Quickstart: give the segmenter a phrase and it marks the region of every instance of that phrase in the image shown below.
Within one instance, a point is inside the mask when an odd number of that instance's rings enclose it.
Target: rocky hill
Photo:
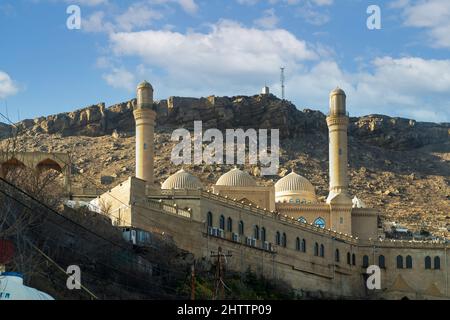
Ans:
[[[443,236],[450,224],[450,123],[425,123],[379,115],[372,115],[358,118],[352,116],[349,132],[351,191],[371,206],[379,207],[388,220],[397,221],[417,230],[423,227]],[[291,102],[280,100],[271,94],[253,96],[190,98],[173,97],[154,103],[158,114],[156,138],[156,176],[160,182],[178,169],[170,165],[170,153],[174,144],[170,140],[170,133],[178,127],[192,128],[194,120],[203,120],[203,128],[279,128],[281,135],[281,154],[279,176],[258,178],[262,184],[272,183],[292,168],[306,177],[317,187],[318,195],[324,199],[328,186],[328,133],[324,113],[307,109],[300,112]],[[135,100],[107,107],[103,103],[71,112],[19,122],[15,125],[19,129],[18,148],[26,151],[72,152],[75,185],[88,187],[94,185],[103,188],[110,188],[134,173],[134,123],[132,112]],[[220,175],[229,169],[225,166],[205,165],[187,167],[208,185],[213,184]],[[0,128],[1,147],[13,130],[11,126],[3,124]],[[255,166],[245,167],[257,177],[260,169]]]

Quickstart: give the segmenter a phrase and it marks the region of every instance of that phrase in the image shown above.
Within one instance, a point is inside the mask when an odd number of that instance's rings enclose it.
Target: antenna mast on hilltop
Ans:
[[[280,70],[281,68],[281,78],[280,76],[281,82],[281,88],[282,100],[285,100],[285,77],[284,70],[285,72],[285,67],[281,67]]]

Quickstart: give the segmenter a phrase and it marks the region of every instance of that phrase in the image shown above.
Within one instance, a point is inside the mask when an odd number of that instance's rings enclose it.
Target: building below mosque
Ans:
[[[363,201],[349,194],[347,136],[349,118],[346,109],[346,96],[344,91],[338,88],[330,93],[330,110],[327,120],[329,131],[329,194],[325,202],[320,202],[316,196],[315,187],[304,177],[295,172],[291,172],[271,186],[261,186],[247,173],[236,167],[221,176],[211,188],[204,186],[199,179],[182,168],[158,187],[154,182],[154,132],[156,113],[153,106],[153,88],[147,81],[138,85],[136,106],[134,113],[136,124],[136,177],[131,177],[122,183],[93,201],[94,206],[107,206],[116,226],[132,227],[152,232],[163,232],[173,237],[177,246],[194,254],[197,259],[209,259],[211,251],[217,251],[220,246],[224,252],[232,252],[232,258],[228,260],[228,267],[236,271],[244,272],[249,269],[270,279],[287,281],[294,289],[312,292],[320,292],[322,296],[331,298],[440,299],[450,299],[449,288],[447,246],[446,242],[406,241],[385,240],[378,227],[379,210],[372,208],[367,208]],[[368,266],[378,266],[381,273],[381,289],[371,291],[366,284]]]

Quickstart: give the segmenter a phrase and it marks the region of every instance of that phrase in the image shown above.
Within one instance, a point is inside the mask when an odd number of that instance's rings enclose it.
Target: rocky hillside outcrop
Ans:
[[[161,128],[169,128],[181,127],[192,128],[194,120],[202,120],[204,128],[278,128],[282,138],[297,138],[303,135],[313,133],[321,135],[327,135],[327,128],[324,113],[307,109],[300,112],[291,102],[281,100],[273,95],[256,95],[252,96],[194,98],[173,97],[156,102],[154,107],[158,114],[157,119],[157,125]],[[106,108],[104,102],[71,112],[22,121],[16,124],[18,130],[48,134],[59,133],[65,136],[85,136],[96,137],[110,134],[114,132],[129,134],[134,133],[134,123],[132,111],[136,101],[132,100]],[[350,135],[368,144],[385,148],[399,150],[406,150],[418,148],[432,144],[446,143],[450,139],[450,123],[441,124],[417,122],[413,120],[377,115],[371,115],[358,118],[351,118]],[[11,126],[4,124],[0,124],[0,138],[5,136],[11,131]]]

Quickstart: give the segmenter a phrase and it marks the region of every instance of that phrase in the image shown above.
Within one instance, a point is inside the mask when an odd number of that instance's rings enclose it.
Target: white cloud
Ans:
[[[131,92],[133,91],[135,87],[136,81],[134,74],[130,72],[124,68],[114,68],[108,73],[103,74],[103,79],[111,86],[115,88],[122,89],[124,89]]]
[[[370,114],[378,113],[438,122],[450,121],[450,60],[427,60],[420,58],[412,57],[395,59],[391,57],[383,57],[372,60],[371,70],[357,73],[348,73],[342,70],[335,61],[321,61],[303,74],[294,75],[288,83],[287,92],[295,101],[302,101],[301,106],[326,109],[328,93],[332,88],[339,86],[346,90],[348,96],[350,112],[355,115]],[[434,79],[430,81],[424,79]]]
[[[198,10],[199,8],[195,0],[150,0],[148,1],[152,4],[168,4],[175,3],[179,5],[184,11],[190,14],[195,14]]]
[[[276,27],[279,21],[278,17],[276,16],[275,11],[272,7],[271,9],[265,10],[262,17],[254,21],[255,25],[266,29],[272,29]]]
[[[0,98],[3,99],[7,98],[9,96],[15,95],[19,90],[16,84],[7,73],[0,70]]]
[[[409,1],[399,0],[393,6],[397,8],[402,8],[406,26],[426,29],[431,42],[430,44],[435,47],[450,48],[450,1],[446,0],[422,0],[413,2]]]
[[[254,74],[265,75],[270,74],[282,65],[297,67],[301,61],[318,58],[316,53],[309,48],[305,42],[298,39],[292,34],[285,30],[280,29],[270,30],[262,30],[254,28],[247,28],[235,22],[223,20],[212,26],[209,33],[189,32],[185,34],[169,31],[147,31],[128,33],[113,33],[110,38],[113,50],[117,55],[126,56],[137,56],[143,59],[146,63],[156,65],[163,68],[172,74],[197,74],[202,73],[224,77],[233,77],[237,75]]]
[[[136,72],[140,79],[146,78],[153,82],[158,96],[162,98],[172,95],[202,96],[212,94],[220,95],[253,94],[259,92],[261,86],[265,83],[271,84],[272,92],[279,95],[279,67],[283,65],[287,67],[287,97],[299,107],[307,107],[327,111],[328,97],[330,91],[338,85],[347,91],[350,111],[353,115],[358,115],[378,113],[439,122],[450,121],[450,60],[431,60],[415,57],[396,58],[392,57],[381,57],[374,59],[363,71],[347,72],[333,59],[333,55],[323,53],[323,49],[319,50],[320,46],[312,46],[284,29],[267,30],[247,27],[232,21],[221,21],[212,26],[209,31],[204,33],[196,32],[179,33],[168,30],[114,33],[110,35],[111,48],[117,59],[128,57],[138,58],[140,64]],[[136,84],[133,74],[120,68],[114,68],[113,72],[104,77],[111,85],[125,87],[130,91]],[[163,72],[154,72],[152,68]]]

